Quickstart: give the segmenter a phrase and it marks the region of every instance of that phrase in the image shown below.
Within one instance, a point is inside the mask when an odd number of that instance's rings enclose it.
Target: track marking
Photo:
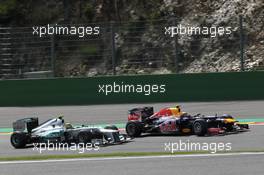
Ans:
[[[7,135],[11,135],[13,133],[0,133],[0,135],[4,135],[3,136]]]
[[[221,153],[215,154],[195,154],[175,155],[170,155],[150,156],[136,156],[120,157],[116,157],[96,158],[86,158],[66,159],[58,159],[46,160],[42,160],[22,161],[0,161],[0,165],[11,164],[25,164],[44,163],[48,163],[65,162],[69,162],[88,161],[105,161],[120,160],[124,160],[143,159],[153,159],[172,158],[179,158],[198,157],[214,157],[233,156],[253,155],[264,155],[264,152],[241,152],[239,153],[225,153],[219,154]]]

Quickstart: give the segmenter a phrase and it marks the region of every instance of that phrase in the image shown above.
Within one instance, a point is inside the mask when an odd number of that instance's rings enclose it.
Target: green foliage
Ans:
[[[147,19],[151,20],[155,20],[160,18],[161,14],[160,13],[159,7],[160,9],[160,4],[163,4],[159,1],[161,0],[152,0],[148,1],[148,3],[147,7],[148,13],[146,13],[147,17],[146,15]]]
[[[94,17],[96,12],[95,13],[95,8],[94,7],[91,3],[87,3],[86,5],[85,3],[84,10],[83,8],[85,16],[89,21],[90,23],[92,21]]]
[[[16,0],[5,0],[1,2],[0,5],[0,15],[7,15],[13,11],[16,7],[17,0],[16,2]]]
[[[92,55],[96,54],[98,51],[98,47],[94,45],[90,45],[86,46],[82,46],[80,49],[80,52],[83,54]]]

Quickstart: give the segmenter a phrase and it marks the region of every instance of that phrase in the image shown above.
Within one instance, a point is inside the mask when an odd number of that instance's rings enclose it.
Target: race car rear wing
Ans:
[[[13,123],[13,130],[14,132],[17,131],[30,133],[32,130],[32,129],[36,128],[39,124],[38,122],[38,118],[26,118],[18,120],[14,122]]]
[[[136,120],[138,121],[142,120],[140,121],[144,121],[144,120],[152,115],[153,115],[154,111],[153,107],[144,107],[140,108],[134,108],[128,111],[128,121]]]

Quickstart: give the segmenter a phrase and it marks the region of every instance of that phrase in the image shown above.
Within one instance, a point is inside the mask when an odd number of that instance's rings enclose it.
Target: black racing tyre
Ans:
[[[91,143],[92,137],[91,138],[91,133],[87,132],[80,132],[77,136],[77,143],[82,143],[86,144],[87,143]]]
[[[142,131],[140,122],[135,121],[133,122],[131,121],[127,123],[126,126],[126,131],[128,136],[133,137],[139,137],[141,135]]]
[[[113,125],[107,125],[109,126],[105,126],[104,129],[118,130],[117,126]]]
[[[26,133],[14,132],[11,136],[10,140],[13,147],[16,148],[25,148],[25,147],[27,143],[27,135]]]
[[[206,121],[202,119],[200,119],[196,120],[193,124],[193,130],[195,135],[200,136],[204,136],[207,132],[207,125]]]

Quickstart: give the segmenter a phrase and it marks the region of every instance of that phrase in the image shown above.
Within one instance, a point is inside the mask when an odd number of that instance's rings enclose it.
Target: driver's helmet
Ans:
[[[181,110],[181,106],[177,104],[175,107],[178,111],[180,114]]]
[[[68,123],[66,123],[65,126],[66,129],[73,129],[73,128],[72,124]]]

